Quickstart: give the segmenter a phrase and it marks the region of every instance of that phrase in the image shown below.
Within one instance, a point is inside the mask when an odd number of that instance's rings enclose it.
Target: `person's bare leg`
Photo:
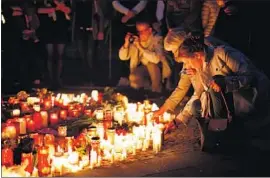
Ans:
[[[54,48],[53,44],[46,44],[47,56],[48,54],[47,62],[47,66],[49,77],[49,81],[52,85],[53,81],[53,75],[54,77],[53,72],[53,54],[54,50],[53,46]]]
[[[57,83],[61,86],[62,86],[62,82],[61,78],[63,63],[63,56],[64,52],[65,44],[57,44],[57,53],[58,57],[57,62],[57,70],[56,77]]]

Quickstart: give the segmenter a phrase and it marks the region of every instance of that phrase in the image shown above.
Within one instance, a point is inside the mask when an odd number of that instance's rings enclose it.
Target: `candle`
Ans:
[[[101,120],[104,118],[103,108],[100,108],[95,111],[96,119]]]
[[[77,145],[77,146],[82,147],[86,147],[86,143],[87,143],[85,135],[81,133],[76,139]]]
[[[100,138],[98,137],[92,137],[91,140],[91,146],[92,148],[90,154],[90,168],[92,168],[96,166],[99,166],[100,164]]]
[[[32,173],[34,168],[33,161],[33,154],[31,153],[22,153],[21,158],[21,164],[22,164],[26,161],[28,162],[26,167],[25,170],[26,171],[30,173],[31,175]]]
[[[108,128],[106,134],[107,132],[107,139],[111,145],[114,145],[115,133],[115,128]]]
[[[55,170],[54,169],[54,173],[59,173],[59,175],[60,177],[63,173],[63,165],[65,164],[66,160],[63,156],[59,155],[55,155],[52,160],[52,164]]]
[[[75,109],[74,109],[70,111],[69,114],[71,117],[78,118],[80,114],[79,110]]]
[[[22,102],[21,101],[20,106],[22,112],[26,112],[29,111],[28,103],[26,102]]]
[[[77,152],[74,152],[70,153],[70,154],[68,158],[69,163],[72,164],[78,164],[79,160],[79,153]]]
[[[55,140],[55,138],[53,134],[45,134],[44,139],[44,145],[50,144],[54,144]]]
[[[48,146],[49,156],[49,158],[53,158],[53,157],[55,154],[55,145],[53,144],[48,144],[45,146]]]
[[[90,137],[95,137],[96,135],[97,128],[94,126],[89,126],[87,131],[87,135]]]
[[[12,139],[16,138],[17,134],[15,125],[12,123],[4,125],[4,127],[2,131],[2,137],[3,139],[8,138]]]
[[[67,126],[61,125],[63,126],[59,126],[58,129],[58,136],[66,137],[67,135]]]
[[[105,132],[104,128],[103,123],[98,123],[97,126],[97,131],[96,132],[100,139],[103,140],[104,138],[104,132]]]
[[[58,122],[58,114],[54,112],[53,112],[51,113],[50,114],[50,125],[56,125]]]
[[[42,118],[40,112],[37,112],[33,113],[33,114],[32,118],[33,116],[33,120],[35,123],[35,127],[37,130],[41,129],[43,124],[42,123]]]
[[[91,109],[87,109],[85,110],[84,111],[84,115],[90,117],[92,116],[92,110]]]
[[[31,135],[30,133],[30,137],[34,139],[34,145],[37,146],[41,147],[43,145],[44,135],[36,133],[32,133]]]
[[[20,110],[19,109],[15,109],[11,111],[13,112],[10,114],[14,117],[18,117],[20,114]]]
[[[47,128],[48,126],[48,112],[46,111],[41,111],[40,114],[41,114],[42,122],[42,126],[43,128]]]
[[[27,131],[30,132],[34,132],[35,130],[35,122],[31,119],[27,118],[26,120],[27,126]]]
[[[13,165],[13,150],[10,148],[3,148],[1,152],[1,158],[2,156],[1,161],[1,165],[7,166],[8,167]]]
[[[93,90],[91,93],[91,97],[94,101],[98,101],[99,95],[97,94],[99,94],[97,90]]]
[[[68,153],[71,153],[73,150],[73,143],[74,137],[66,137],[65,140],[66,149]]]
[[[50,170],[50,166],[48,160],[49,153],[48,152],[48,147],[46,146],[41,146],[43,147],[39,147],[38,152],[38,170],[39,176],[47,176],[49,175],[51,171]]]
[[[20,126],[20,134],[26,134],[26,119],[24,118],[18,118],[17,121],[19,122]]]
[[[51,99],[44,99],[43,103],[44,105],[44,109],[47,110],[51,109],[52,105]]]
[[[39,104],[37,104],[33,105],[33,107],[34,111],[39,112],[40,112],[40,108],[41,109]]]
[[[65,120],[67,119],[67,110],[60,110],[60,111],[59,115],[60,119]]]
[[[82,112],[84,108],[83,109],[83,105],[79,104],[77,104],[75,108],[80,112]]]
[[[113,117],[112,110],[106,110],[105,113],[105,120],[112,120]]]

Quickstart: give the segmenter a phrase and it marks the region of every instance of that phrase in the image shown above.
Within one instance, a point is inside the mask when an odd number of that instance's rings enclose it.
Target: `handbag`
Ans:
[[[230,123],[232,120],[232,116],[228,108],[228,106],[223,93],[221,90],[221,95],[224,101],[227,112],[227,118],[219,119],[213,119],[215,118],[209,119],[208,128],[208,130],[216,132],[223,131],[227,129],[228,123]]]
[[[227,118],[218,118],[220,119],[211,118],[211,117],[207,119],[199,119],[197,120],[199,127],[199,128],[201,135],[200,141],[201,143],[201,150],[205,152],[210,152],[221,146],[222,140],[226,140],[223,138],[225,137],[228,130],[228,126],[230,122],[231,124],[232,118],[231,112],[230,112],[226,101],[224,96],[222,92],[221,93],[222,97],[224,101],[227,112]]]

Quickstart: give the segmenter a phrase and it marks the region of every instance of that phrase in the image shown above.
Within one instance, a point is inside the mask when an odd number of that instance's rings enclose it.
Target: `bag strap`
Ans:
[[[222,97],[224,101],[227,112],[228,122],[230,123],[232,120],[232,116],[227,104],[225,97],[222,91],[220,91]]]

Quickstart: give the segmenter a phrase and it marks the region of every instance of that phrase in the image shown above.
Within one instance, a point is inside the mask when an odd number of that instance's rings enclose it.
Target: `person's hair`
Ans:
[[[204,36],[202,32],[198,31],[193,31],[188,34],[187,37],[182,44],[179,49],[179,53],[186,56],[193,56],[195,52],[203,52],[205,50],[206,46],[204,43]]]
[[[171,30],[170,28],[165,38],[164,39],[164,49],[167,51],[171,51],[172,49],[177,50],[183,42],[185,40],[187,33],[181,28],[172,28]]]
[[[152,25],[153,21],[149,18],[145,16],[143,17],[144,16],[139,16],[137,19],[136,24],[146,24],[150,26],[148,27],[152,27]]]

